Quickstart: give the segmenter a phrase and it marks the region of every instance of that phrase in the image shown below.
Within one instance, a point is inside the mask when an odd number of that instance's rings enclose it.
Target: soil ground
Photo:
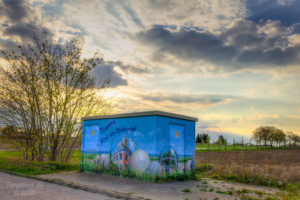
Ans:
[[[201,164],[208,163],[220,168],[224,171],[225,170],[231,170],[239,168],[239,170],[246,172],[258,174],[266,178],[271,178],[277,180],[287,181],[300,182],[300,148],[296,149],[279,149],[269,150],[247,151],[241,151],[219,152],[196,152],[196,166],[200,166]]]
[[[266,163],[274,165],[300,164],[300,148],[296,148],[298,149],[279,149],[269,150],[247,151],[241,151],[219,152],[196,152],[196,160],[201,163],[221,163],[225,161],[229,162],[228,161],[228,158],[230,158],[230,162],[241,163],[247,162],[249,163],[253,163],[257,164]]]

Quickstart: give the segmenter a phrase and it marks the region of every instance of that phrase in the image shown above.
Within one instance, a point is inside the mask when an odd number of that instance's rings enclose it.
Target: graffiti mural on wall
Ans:
[[[123,118],[114,120],[102,120],[92,124],[93,125],[84,124],[84,133],[83,135],[81,169],[85,171],[93,171],[101,173],[116,175],[122,175],[132,177],[139,177],[143,179],[150,179],[154,177],[160,177],[181,174],[189,175],[194,171],[193,152],[185,152],[185,137],[184,126],[169,124],[167,129],[161,132],[166,132],[164,136],[158,133],[157,127],[151,123],[151,118],[149,119],[128,120]],[[167,137],[167,138],[160,139],[159,137]]]

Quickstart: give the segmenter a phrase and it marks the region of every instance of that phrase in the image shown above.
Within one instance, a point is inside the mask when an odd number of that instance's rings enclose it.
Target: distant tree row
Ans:
[[[222,145],[227,145],[227,141],[223,135],[219,135],[219,136],[216,142],[215,143],[215,144]]]
[[[196,136],[196,143],[208,144],[210,142],[210,138],[208,134],[207,133],[203,133],[199,134],[199,132]]]
[[[223,135],[219,135],[217,140],[215,142],[211,142],[209,135],[206,133],[200,133],[199,135],[199,132],[196,136],[196,143],[206,144],[210,144],[212,143],[222,145],[226,145],[227,143],[227,141]]]
[[[260,145],[262,144],[265,146],[269,145],[272,146],[275,144],[278,146],[287,145],[287,144],[297,146],[298,143],[300,143],[300,136],[297,135],[292,132],[285,132],[282,130],[272,126],[260,126],[253,131],[253,135],[252,136],[256,143]]]

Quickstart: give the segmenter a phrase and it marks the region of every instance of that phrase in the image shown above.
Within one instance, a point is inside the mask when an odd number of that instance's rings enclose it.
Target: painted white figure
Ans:
[[[150,159],[147,153],[144,151],[140,149],[138,150],[137,150],[132,154],[129,167],[131,167],[129,168],[136,171],[134,172],[138,175],[142,175],[145,171],[149,165],[150,163]]]
[[[178,163],[178,165],[177,169],[178,169],[180,173],[183,173],[185,168],[185,163]]]
[[[109,154],[101,154],[100,159],[100,165],[106,168],[110,167],[109,166],[110,161],[109,156]]]
[[[185,164],[185,171],[187,172],[191,170],[192,164],[192,160],[188,160]]]
[[[94,163],[98,165],[100,164],[100,156],[98,154],[93,160]]]
[[[161,176],[162,172],[162,168],[161,167],[160,162],[156,161],[152,161],[149,166],[148,169],[149,169],[149,173],[153,174],[151,175],[153,176],[157,176],[155,175]]]

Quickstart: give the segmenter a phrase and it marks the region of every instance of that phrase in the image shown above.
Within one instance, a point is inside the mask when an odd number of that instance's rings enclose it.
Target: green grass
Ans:
[[[216,193],[222,194],[233,195],[233,191],[231,190],[225,191],[217,190]]]
[[[251,193],[253,191],[246,189],[242,188],[244,189],[237,190],[236,193],[241,194]]]
[[[249,150],[265,150],[282,149],[291,149],[296,147],[282,147],[258,146],[258,147],[254,145],[250,146],[234,145],[226,145],[209,144],[211,145],[205,144],[196,144],[196,148],[196,152],[206,152],[211,151],[216,152],[221,151],[219,152],[228,151],[232,151]],[[201,148],[199,149],[197,149],[197,148]]]
[[[181,191],[187,193],[191,192],[192,191],[188,188],[185,188]]]
[[[255,194],[259,196],[260,197],[266,193],[259,191],[255,191]]]
[[[72,158],[72,161],[67,163],[57,162],[53,162],[47,161],[43,162],[31,161],[24,160],[21,153],[17,151],[0,151],[0,170],[11,172],[23,175],[35,175],[52,173],[56,172],[71,171],[79,170],[80,166],[78,158],[77,159],[78,155],[74,154],[74,158]]]

